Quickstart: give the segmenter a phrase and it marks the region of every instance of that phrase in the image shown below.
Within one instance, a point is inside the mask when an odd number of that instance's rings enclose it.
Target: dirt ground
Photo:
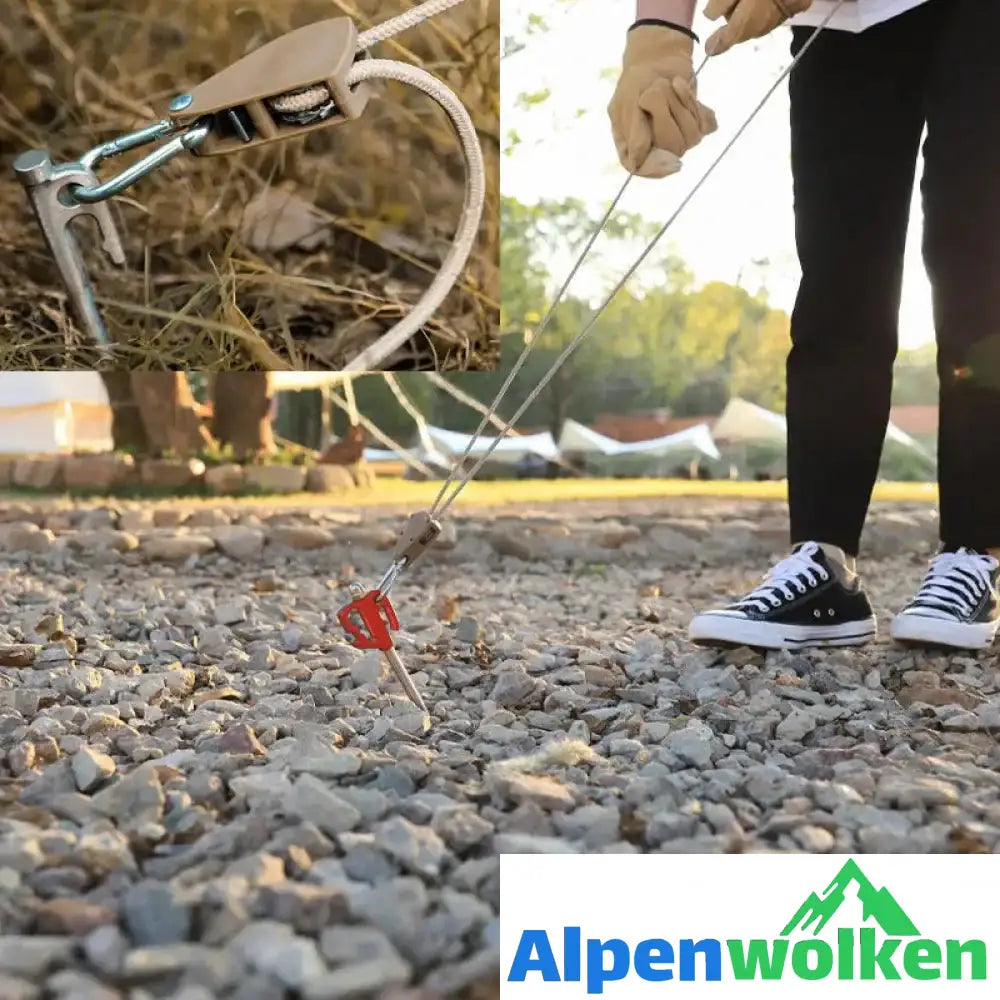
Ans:
[[[678,499],[458,511],[437,545],[392,592],[402,627],[397,644],[430,711],[427,718],[409,702],[378,654],[347,646],[335,617],[350,581],[373,582],[387,566],[401,513],[375,509],[238,505],[0,503],[0,995],[4,997],[196,1000],[427,1000],[498,995],[498,857],[502,853],[651,852],[995,852],[1000,841],[998,652],[962,655],[895,647],[883,634],[867,648],[789,653],[695,649],[684,638],[690,613],[746,591],[786,544],[784,508],[774,501]],[[935,545],[935,511],[927,504],[885,504],[871,513],[862,570],[882,622],[910,596]]]

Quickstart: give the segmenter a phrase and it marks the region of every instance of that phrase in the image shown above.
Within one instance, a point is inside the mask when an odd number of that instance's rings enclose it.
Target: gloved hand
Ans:
[[[697,100],[693,63],[694,39],[670,26],[640,25],[629,30],[620,78],[608,109],[615,143],[621,163],[629,171],[643,177],[658,178],[677,172],[685,153],[718,127],[715,114]]]
[[[814,0],[708,0],[704,14],[711,21],[725,16],[727,23],[711,35],[705,45],[706,53],[712,56],[719,55],[739,43],[765,36],[783,24],[790,18],[809,9]]]

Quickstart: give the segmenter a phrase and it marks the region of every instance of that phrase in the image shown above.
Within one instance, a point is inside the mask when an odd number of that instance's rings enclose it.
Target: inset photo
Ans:
[[[499,358],[499,0],[303,0],[208,3],[203,0],[27,0],[12,6],[0,28],[0,369],[254,370],[287,371],[493,371]]]

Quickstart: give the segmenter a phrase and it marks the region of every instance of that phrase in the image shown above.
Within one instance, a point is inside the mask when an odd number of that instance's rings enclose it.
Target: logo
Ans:
[[[768,883],[758,878],[745,883],[747,898],[740,892],[739,861],[747,862],[748,873],[756,856],[729,857],[726,864],[717,859],[728,880],[725,893],[718,884],[703,883],[703,891],[713,899],[706,904],[703,900],[697,918],[665,887],[659,915],[654,907],[643,914],[642,928],[648,935],[591,934],[583,913],[559,927],[522,926],[515,938],[506,938],[502,858],[501,922],[504,938],[515,945],[504,969],[504,986],[531,985],[524,993],[505,988],[504,996],[602,996],[615,989],[615,997],[647,995],[630,989],[641,984],[663,984],[655,995],[664,996],[667,986],[682,992],[696,985],[729,982],[735,987],[724,995],[738,996],[737,984],[783,986],[798,997],[823,986],[822,996],[846,996],[867,983],[883,994],[894,986],[893,996],[909,997],[917,984],[985,985],[989,970],[987,938],[992,927],[984,927],[985,935],[941,934],[940,928],[948,923],[948,912],[927,913],[934,930],[920,930],[926,914],[916,912],[916,920],[902,903],[921,896],[921,867],[929,859],[908,855],[913,877],[893,889],[870,878],[854,858],[843,859],[786,855],[790,863],[840,864],[823,891],[810,890],[795,910],[787,901],[796,884],[791,879]],[[779,923],[774,921],[772,935],[729,933],[730,928],[758,925],[764,911],[793,914]],[[672,864],[695,864],[707,870],[714,860],[709,856],[663,859]],[[782,856],[766,856],[767,868],[778,872]],[[969,992],[934,992],[935,996],[966,996]],[[627,859],[638,869],[641,856]],[[555,866],[562,858],[546,859]]]

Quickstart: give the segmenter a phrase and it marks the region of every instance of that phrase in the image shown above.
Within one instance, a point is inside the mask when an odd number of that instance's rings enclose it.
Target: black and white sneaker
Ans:
[[[818,543],[806,542],[797,546],[791,555],[777,564],[756,589],[729,607],[697,615],[690,624],[689,637],[693,642],[706,645],[738,645],[774,649],[799,649],[811,646],[847,646],[863,644],[875,636],[877,627],[871,604],[857,581],[849,585],[843,583]]]
[[[891,636],[898,641],[941,645],[966,649],[982,649],[991,645],[1000,626],[1000,600],[998,596],[998,560],[990,556],[963,547],[954,552],[941,553],[934,559],[916,596],[891,622]]]

